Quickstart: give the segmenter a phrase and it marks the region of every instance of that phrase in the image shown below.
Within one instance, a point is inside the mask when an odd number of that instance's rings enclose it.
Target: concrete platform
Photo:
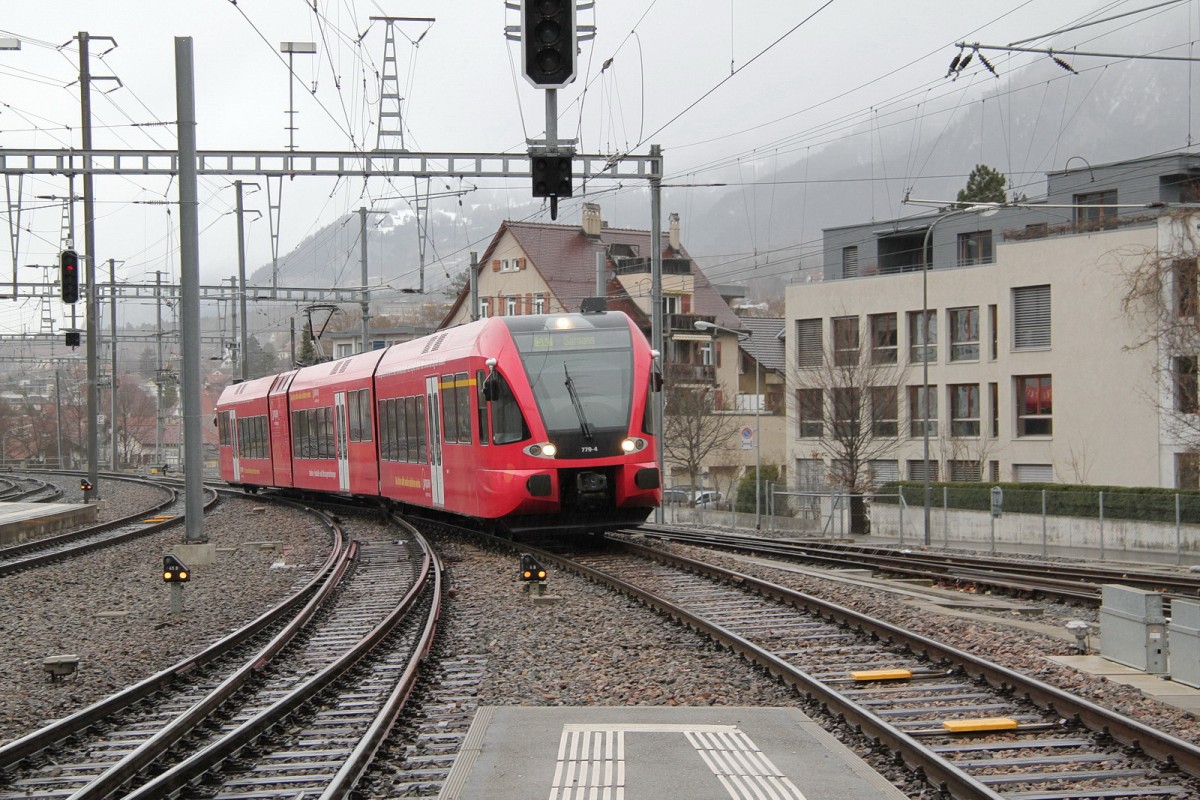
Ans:
[[[1188,712],[1195,716],[1200,716],[1200,690],[1114,662],[1097,655],[1079,655],[1075,656],[1047,656],[1049,660],[1090,674],[1103,676],[1109,681],[1133,687],[1150,697]]]
[[[9,546],[83,525],[95,522],[98,515],[98,508],[93,504],[62,504],[3,502],[0,506],[0,546]]]
[[[802,713],[791,708],[701,707],[543,707],[487,706],[480,708],[438,800],[746,800],[768,797],[780,800],[898,800],[907,797]]]

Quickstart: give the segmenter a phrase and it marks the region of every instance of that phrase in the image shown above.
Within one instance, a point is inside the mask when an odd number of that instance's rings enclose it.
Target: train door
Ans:
[[[444,476],[442,460],[443,450],[441,430],[439,376],[428,376],[427,383],[426,407],[428,416],[428,454],[431,478],[432,502],[435,506],[443,506],[445,501],[444,496]]]
[[[334,396],[335,414],[334,422],[335,426],[335,438],[336,456],[338,467],[338,489],[343,492],[349,491],[348,438],[348,420],[346,398],[346,392],[335,392]]]
[[[237,414],[236,410],[232,409],[228,411],[228,428],[230,435],[230,442],[232,458],[232,476],[235,483],[240,481],[240,439],[237,421]]]

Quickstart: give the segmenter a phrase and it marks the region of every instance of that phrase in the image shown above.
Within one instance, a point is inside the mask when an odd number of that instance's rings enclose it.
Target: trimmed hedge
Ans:
[[[1046,515],[1099,519],[1100,515],[1100,493],[1103,492],[1103,518],[1176,523],[1176,499],[1178,495],[1180,522],[1200,525],[1200,490],[1181,490],[1151,487],[1141,488],[1071,484],[940,482],[931,484],[931,508],[942,508],[944,496],[948,508],[988,512],[991,507],[991,488],[998,485],[1003,491],[1003,511],[1009,513],[1042,514],[1044,493]],[[924,486],[922,482],[905,481],[885,483],[872,498],[872,503],[897,504],[901,492],[909,508],[923,506]]]

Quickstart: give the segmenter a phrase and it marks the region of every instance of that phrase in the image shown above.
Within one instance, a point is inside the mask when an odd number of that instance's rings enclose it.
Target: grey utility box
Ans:
[[[1111,660],[1151,674],[1164,674],[1168,672],[1168,655],[1165,620],[1161,594],[1115,584],[1102,585],[1102,605],[1100,610],[1101,654]]]
[[[1172,615],[1168,629],[1170,653],[1171,680],[1193,687],[1200,688],[1200,603],[1176,599],[1172,601],[1171,609]]]

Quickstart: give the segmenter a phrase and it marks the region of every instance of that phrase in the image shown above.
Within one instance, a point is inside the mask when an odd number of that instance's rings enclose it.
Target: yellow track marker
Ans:
[[[912,670],[902,669],[880,669],[874,670],[851,671],[851,676],[854,680],[860,681],[897,680],[910,679],[913,675]]]
[[[943,721],[943,727],[948,731],[954,733],[962,733],[1001,730],[1012,730],[1018,728],[1018,723],[1015,719],[999,717],[995,718],[974,718]]]

